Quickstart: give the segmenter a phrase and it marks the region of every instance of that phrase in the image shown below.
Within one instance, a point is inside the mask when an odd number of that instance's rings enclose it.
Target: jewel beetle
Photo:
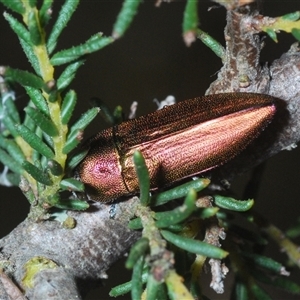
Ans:
[[[249,93],[226,93],[205,96],[183,101],[146,115],[126,121],[100,132],[85,143],[89,150],[87,155],[76,169],[76,176],[85,184],[88,197],[94,201],[108,202],[124,195],[136,194],[140,191],[133,161],[133,154],[135,150],[141,150],[150,173],[150,186],[152,190],[169,185],[186,178],[208,171],[221,165],[230,160],[243,150],[260,134],[272,119],[276,111],[275,99],[268,95]]]

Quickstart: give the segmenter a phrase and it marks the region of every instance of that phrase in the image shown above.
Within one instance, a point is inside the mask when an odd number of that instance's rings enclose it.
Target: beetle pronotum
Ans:
[[[150,175],[151,190],[171,184],[184,178],[199,174],[221,165],[231,159],[244,149],[266,126],[272,119],[276,110],[273,97],[267,95],[244,93],[228,93],[205,96],[184,101],[138,118],[124,122],[102,131],[88,141],[89,152],[77,169],[76,174],[86,186],[86,190],[90,199],[105,202],[111,201],[123,195],[138,193],[139,188],[132,157],[135,150],[139,149],[144,156]]]

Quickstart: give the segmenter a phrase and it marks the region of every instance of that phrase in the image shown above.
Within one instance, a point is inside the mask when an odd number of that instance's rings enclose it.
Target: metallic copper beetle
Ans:
[[[231,159],[244,149],[252,140],[256,138],[272,119],[276,110],[273,97],[267,95],[244,93],[229,93],[210,95],[184,101],[138,118],[124,122],[102,131],[88,141],[89,152],[85,158],[78,167],[76,172],[80,179],[86,186],[86,191],[90,199],[105,202],[111,201],[123,195],[138,193],[139,188],[133,161],[133,154],[135,150],[140,150],[144,156],[150,175],[151,189],[156,189],[197,174],[204,172],[221,165]]]

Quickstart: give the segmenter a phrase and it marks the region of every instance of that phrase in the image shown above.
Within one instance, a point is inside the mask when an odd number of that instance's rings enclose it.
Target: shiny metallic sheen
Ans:
[[[105,202],[111,201],[123,195],[138,193],[139,188],[132,157],[135,150],[140,150],[144,157],[150,173],[151,188],[156,189],[183,179],[209,170],[221,165],[231,159],[244,149],[265,127],[272,119],[276,110],[273,97],[267,95],[244,93],[230,93],[205,96],[185,101],[144,116],[124,122],[102,131],[88,141],[89,153],[77,169],[77,173],[81,180],[86,186],[86,190],[90,199]]]

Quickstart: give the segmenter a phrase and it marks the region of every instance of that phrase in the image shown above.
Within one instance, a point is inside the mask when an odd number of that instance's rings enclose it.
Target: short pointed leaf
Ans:
[[[66,26],[77,7],[79,2],[79,0],[67,0],[62,6],[57,19],[50,34],[47,45],[48,50],[50,54],[52,53],[56,46],[58,39],[58,38],[62,31]]]
[[[18,125],[17,128],[18,133],[19,133],[24,140],[34,149],[49,159],[52,159],[54,156],[54,154],[52,150],[42,141],[40,137],[39,137],[24,125]]]
[[[23,1],[17,0],[1,0],[2,3],[10,9],[17,13],[22,14],[25,12],[25,8],[22,2]]]
[[[0,160],[2,164],[6,166],[13,172],[20,174],[22,174],[23,170],[22,166],[6,152],[0,148]]]
[[[90,109],[83,114],[81,116],[77,122],[71,127],[71,133],[76,130],[82,130],[86,128],[93,120],[97,115],[99,112],[99,108],[95,108],[97,107]]]
[[[52,120],[47,117],[42,113],[38,110],[31,107],[26,107],[24,110],[33,120],[36,124],[38,126],[48,135],[52,137],[56,136],[58,135],[58,131],[55,125]]]
[[[198,5],[198,1],[196,0],[188,0],[185,7],[183,25],[183,34],[186,45],[190,45],[195,39],[199,21],[197,10]]]
[[[43,171],[29,162],[28,161],[24,161],[22,165],[26,172],[30,174],[34,179],[43,184],[49,186],[53,184],[48,174]]]
[[[65,200],[61,199],[56,203],[55,202],[54,206],[61,209],[73,210],[77,210],[81,211],[82,210],[87,210],[85,209],[89,208],[89,204],[87,202],[77,199],[67,199]]]
[[[39,25],[38,22],[36,13],[33,10],[29,12],[28,17],[28,27],[29,29],[31,42],[36,46],[41,44],[42,40],[42,38]]]
[[[25,89],[27,93],[36,107],[43,113],[48,116],[49,114],[49,110],[45,100],[41,92],[38,90],[34,88],[26,86]]]
[[[48,160],[47,166],[52,174],[56,176],[59,176],[63,174],[63,169],[61,165],[55,160],[51,159],[53,160]]]
[[[113,30],[112,35],[114,38],[118,38],[122,36],[125,32],[131,23],[136,13],[141,2],[141,0],[124,0],[122,8],[113,27]]]
[[[243,212],[249,210],[254,204],[254,200],[252,199],[246,200],[240,201],[242,200],[236,200],[230,197],[226,197],[218,195],[215,195],[214,198],[216,205],[217,205],[222,208],[224,208],[230,210]]]
[[[293,28],[291,32],[295,38],[299,41],[300,41],[300,29],[298,28]]]
[[[113,42],[113,39],[110,37],[102,37],[102,34],[97,34],[93,36],[83,44],[73,47],[69,49],[63,50],[55,54],[51,59],[51,63],[55,66],[64,64],[81,58],[86,55],[99,50],[103,48]]]
[[[66,67],[65,69],[60,76],[57,81],[57,88],[58,90],[62,90],[66,88],[72,81],[75,77],[76,73],[79,68],[79,67],[83,65],[85,61],[86,60],[82,59],[75,62]]]
[[[183,204],[183,205],[180,206],[176,208],[171,211],[163,212],[159,212],[154,215],[157,220],[155,223],[158,228],[167,227],[171,225],[177,224],[183,221],[189,217],[193,211],[195,211],[197,208],[195,204],[197,197],[195,190],[191,189],[188,193]]]
[[[21,165],[25,159],[25,155],[24,154],[18,145],[14,140],[6,140],[6,148],[8,152],[14,160],[20,164]]]
[[[201,191],[202,190],[208,186],[210,182],[210,180],[206,178],[199,178],[201,179],[194,180],[187,183],[181,185],[172,189],[170,189],[164,192],[162,192],[156,195],[152,196],[151,203],[151,205],[157,206],[165,203],[172,200],[181,198],[186,196],[189,190],[193,189],[197,192]]]
[[[28,43],[21,39],[19,39],[20,41],[21,46],[28,60],[31,64],[33,68],[36,73],[36,74],[41,75],[39,62],[32,48],[32,47],[31,43]]]
[[[8,67],[9,68],[4,68],[3,72],[5,77],[10,78],[14,81],[18,82],[19,83],[23,86],[29,86],[33,87],[37,89],[41,89],[44,85],[43,79],[37,76],[32,73],[29,73],[29,72],[17,69],[13,69]]]
[[[115,124],[115,121],[113,113],[111,111],[104,101],[101,100],[101,99],[94,97],[90,100],[92,106],[95,107],[99,107],[100,109],[100,113],[101,115],[105,120],[108,124],[113,125]]]
[[[6,112],[16,123],[20,123],[20,116],[17,108],[12,97],[7,97],[4,103],[4,105]]]
[[[61,111],[61,115],[62,123],[64,124],[68,124],[69,121],[72,116],[77,100],[77,95],[75,91],[71,90],[65,95],[65,96],[62,103]]]
[[[75,149],[82,139],[82,136],[83,132],[81,129],[77,129],[73,131],[69,134],[69,135],[67,139],[66,143],[63,149],[63,153],[66,154],[70,153],[71,151]]]
[[[53,3],[53,0],[44,0],[39,12],[40,18],[41,26],[44,27],[47,25],[51,17],[52,13],[51,7]]]
[[[3,15],[8,22],[12,29],[17,35],[19,39],[21,39],[25,42],[30,44],[31,43],[29,31],[27,30],[23,24],[22,24],[15,18],[11,15],[9,13],[5,12]]]
[[[2,119],[2,122],[7,130],[9,131],[11,135],[15,137],[19,135],[17,129],[16,131],[16,127],[15,127],[17,123],[10,117],[12,116],[6,115],[8,116],[4,116],[6,117]]]
[[[225,50],[223,46],[220,43],[205,32],[199,29],[197,31],[197,38],[199,39],[208,47],[219,57],[223,60],[225,57]]]
[[[180,248],[181,248],[192,253],[203,255],[209,257],[218,259],[222,259],[226,257],[229,253],[217,247],[204,242],[203,242],[189,238],[184,237],[170,232],[165,230],[161,230],[161,234],[166,240]]]
[[[144,261],[143,257],[140,257],[137,261],[133,268],[132,277],[132,287],[131,294],[132,300],[136,300],[141,299],[142,291],[142,282],[141,280],[144,262]]]
[[[83,192],[84,190],[84,184],[78,180],[77,180],[74,178],[66,178],[61,181],[60,184],[61,189],[65,190],[74,191]]]
[[[87,149],[85,150],[84,150],[71,157],[71,158],[68,162],[67,160],[67,165],[68,169],[73,170],[84,158],[87,154],[88,153],[88,149]]]
[[[140,200],[142,205],[147,206],[149,202],[150,181],[149,172],[145,162],[145,160],[141,152],[139,151],[135,151],[133,155],[133,157],[135,168],[137,175],[139,183],[140,191]]]
[[[131,269],[132,269],[139,258],[144,255],[144,254],[149,248],[149,241],[147,238],[143,237],[140,239],[131,247],[130,252],[126,261],[126,268]]]

